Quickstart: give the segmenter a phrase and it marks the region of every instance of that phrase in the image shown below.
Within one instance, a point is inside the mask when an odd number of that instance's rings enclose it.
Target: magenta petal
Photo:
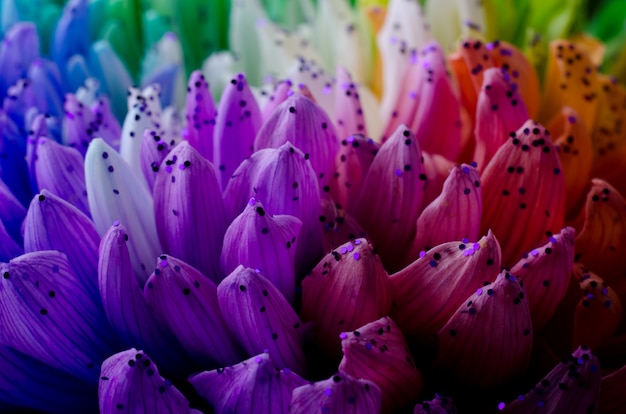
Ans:
[[[216,120],[217,111],[208,84],[200,71],[197,70],[192,72],[188,82],[187,90],[186,111],[187,126],[183,136],[203,157],[212,162],[214,158],[214,131]]]
[[[23,254],[23,250],[11,237],[8,233],[1,220],[0,221],[0,262],[5,262],[22,254]]]
[[[289,215],[281,215],[271,216],[259,201],[251,199],[248,205],[241,215],[236,218],[227,230],[224,239],[221,257],[222,273],[229,274],[240,265],[261,270],[266,277],[275,285],[290,303],[294,304],[296,283],[295,270],[295,253],[302,224],[301,220]]]
[[[341,140],[353,134],[360,134],[367,135],[367,131],[358,91],[358,86],[352,80],[352,78],[345,68],[338,67],[336,73],[335,106],[335,117],[337,128],[337,135]]]
[[[221,188],[225,188],[231,176],[242,161],[253,153],[254,139],[262,124],[262,116],[257,103],[243,74],[239,74],[226,86],[221,98],[214,132],[214,143],[213,162],[220,172],[218,177],[221,184]]]
[[[266,120],[258,133],[254,143],[255,150],[266,148],[277,148],[288,142],[310,156],[311,164],[322,187],[330,183],[334,169],[335,157],[339,149],[339,142],[332,122],[322,108],[300,93],[294,93],[274,111],[270,117]]]
[[[46,250],[57,250],[65,253],[80,282],[93,298],[98,298],[96,278],[97,274],[98,248],[100,238],[92,221],[72,205],[44,189],[40,194],[36,195],[30,205],[24,226],[24,243],[25,253]]]
[[[194,375],[189,380],[200,396],[207,400],[216,411],[224,413],[229,412],[244,414],[264,414],[287,413],[294,389],[307,383],[304,379],[287,369],[282,370],[275,366],[268,353],[262,353],[236,365]]]
[[[54,251],[28,253],[13,260],[7,264],[0,264],[0,273],[4,276],[0,280],[0,322],[3,328],[0,338],[2,343],[39,360],[51,366],[68,372],[86,381],[95,382],[97,378],[99,365],[114,349],[111,344],[112,334],[102,311],[95,303],[71,269],[65,255]]]
[[[74,206],[87,216],[90,214],[89,210],[84,173],[83,158],[79,152],[73,148],[64,146],[46,138],[39,138],[36,145],[35,162],[34,161],[37,184],[39,188],[46,189]]]
[[[154,207],[159,238],[165,252],[179,258],[194,267],[217,283],[221,280],[220,263],[220,254],[224,236],[228,223],[221,192],[213,165],[207,160],[187,142],[181,142],[169,154],[161,166],[154,185]]]
[[[125,229],[119,225],[110,228],[104,235],[99,247],[98,278],[98,285],[105,313],[113,329],[126,346],[136,345],[149,350],[157,359],[162,368],[169,372],[184,375],[190,364],[183,349],[168,330],[162,325],[144,299],[141,288],[133,270],[127,245],[128,236]]]
[[[400,126],[394,133],[380,148],[363,182],[361,191],[353,207],[355,217],[363,227],[374,243],[384,263],[391,268],[398,267],[407,246],[414,236],[416,223],[422,203],[427,182],[420,147],[415,136],[404,126]]]
[[[364,414],[379,414],[381,409],[381,392],[378,386],[372,382],[361,379],[356,379],[347,374],[340,372],[328,379],[299,387],[294,390],[289,412],[293,414],[325,413]]]
[[[224,199],[227,211],[234,219],[246,206],[251,197],[263,201],[265,208],[274,214],[291,215],[301,220],[303,225],[299,240],[307,241],[298,244],[296,252],[296,275],[306,274],[322,255],[322,228],[319,223],[321,204],[318,183],[308,157],[289,142],[276,149],[264,149],[256,152],[239,166],[224,192]]]
[[[274,87],[274,92],[268,97],[262,112],[262,119],[267,120],[277,107],[285,101],[293,92],[291,89],[292,87],[292,82],[288,80],[278,82]]]
[[[438,198],[428,205],[420,215],[416,224],[416,234],[408,254],[408,261],[412,262],[418,258],[421,251],[430,249],[434,246],[447,242],[466,239],[477,240],[479,236],[482,213],[482,197],[479,174],[476,169],[466,164],[462,164],[452,169]]]
[[[220,309],[230,329],[250,356],[263,352],[267,352],[278,367],[291,369],[302,375],[306,374],[306,363],[303,347],[304,343],[301,322],[298,316],[278,289],[260,273],[252,269],[239,266],[219,284],[217,291]]]
[[[23,243],[23,238],[21,230],[22,224],[27,212],[18,199],[12,194],[10,190],[2,180],[0,180],[0,207],[0,221],[2,221],[9,235],[20,245]]]
[[[151,130],[147,129],[143,134],[140,153],[141,169],[145,178],[149,188],[153,190],[155,181],[161,165],[163,161],[170,151],[170,147],[155,130]]]
[[[147,354],[142,351],[133,348],[113,355],[104,361],[102,365],[98,390],[100,414],[126,413],[149,414],[186,414],[199,413],[199,411],[191,409],[188,402],[180,391],[160,375],[157,367]]]
[[[477,102],[476,121],[474,133],[476,140],[476,146],[474,154],[474,161],[478,164],[478,168],[483,171],[496,152],[506,141],[510,133],[517,131],[529,117],[526,107],[516,87],[509,80],[509,76],[506,70],[498,68],[489,68],[483,72],[483,84],[480,91]]]
[[[162,255],[157,260],[157,266],[144,287],[144,297],[146,301],[158,315],[160,321],[165,324],[183,346],[187,352],[196,362],[208,367],[230,365],[240,360],[240,354],[229,333],[220,313],[217,295],[217,289],[214,283],[191,266],[180,260],[170,256]]]

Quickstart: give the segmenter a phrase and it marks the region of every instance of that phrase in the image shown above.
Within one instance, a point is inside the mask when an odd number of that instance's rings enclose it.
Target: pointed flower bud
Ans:
[[[252,269],[239,266],[218,285],[217,292],[221,312],[231,331],[249,355],[253,355],[267,351],[277,366],[281,368],[288,368],[302,375],[306,374],[306,363],[303,349],[304,341],[301,322],[294,310],[276,287],[260,273]]]
[[[457,383],[474,388],[483,389],[499,386],[525,372],[532,351],[532,325],[523,283],[504,270],[498,276],[495,282],[480,288],[459,307],[454,315],[438,332],[439,346],[434,368],[443,372],[448,372]]]
[[[388,316],[367,324],[352,332],[341,333],[343,357],[338,369],[354,377],[371,381],[379,386],[382,393],[382,412],[394,412],[416,401],[423,387],[423,382],[421,374],[416,367],[401,330]]]
[[[363,227],[376,246],[382,259],[389,268],[398,267],[407,245],[411,242],[422,203],[427,180],[424,170],[421,151],[415,136],[404,126],[400,126],[390,138],[382,145],[364,179],[361,191],[354,205],[354,216]]]
[[[502,145],[482,174],[483,196],[483,210],[482,231],[492,230],[500,240],[507,240],[502,246],[503,265],[510,266],[519,260],[522,254],[538,246],[544,235],[555,233],[561,230],[564,224],[565,204],[565,183],[558,155],[546,129],[529,119],[517,132],[512,133],[507,143]]]
[[[157,123],[152,119],[152,115],[145,101],[139,101],[141,102],[130,108],[124,120],[122,128],[120,144],[120,155],[126,162],[130,166],[132,170],[138,177],[142,177],[141,164],[141,155],[142,139],[146,130],[158,129]]]
[[[141,170],[150,190],[153,190],[155,181],[161,165],[163,161],[169,153],[170,147],[155,130],[146,129],[143,134],[140,153]]]
[[[417,339],[421,343],[430,344],[437,331],[442,328],[469,296],[485,283],[495,280],[500,269],[501,258],[500,246],[493,233],[489,233],[477,242],[470,243],[466,238],[461,242],[449,242],[434,247],[426,252],[422,252],[416,261],[390,277],[394,298],[394,304],[391,315],[408,337]]]
[[[321,261],[302,282],[302,307],[301,314],[304,321],[312,321],[316,343],[328,356],[339,359],[340,355],[340,333],[356,329],[370,322],[388,314],[391,307],[392,297],[389,279],[380,259],[373,251],[372,245],[364,239],[358,239],[346,243],[324,257]]]
[[[381,390],[376,384],[364,379],[356,379],[345,373],[339,372],[328,379],[297,387],[293,392],[289,412],[293,414],[304,414],[316,412],[331,413],[362,414],[378,414],[381,409]]]
[[[466,239],[471,240],[478,240],[482,213],[482,194],[480,186],[480,179],[478,171],[470,165],[462,164],[453,168],[445,182],[441,194],[433,202],[428,205],[420,215],[416,223],[416,234],[408,253],[409,262],[416,260],[420,252],[449,241]]]
[[[335,92],[335,119],[337,127],[337,137],[342,140],[353,134],[360,134],[367,135],[367,130],[359,96],[359,87],[354,83],[350,74],[345,68],[339,66],[336,71],[337,85]]]
[[[257,103],[243,74],[238,74],[225,89],[221,98],[214,132],[214,163],[220,172],[217,180],[221,182],[221,189],[225,188],[231,176],[242,161],[253,153],[254,140],[257,133],[261,127],[262,121],[261,113]]]
[[[187,352],[196,362],[208,367],[230,365],[240,360],[240,354],[220,314],[220,309],[218,305],[217,288],[214,282],[203,275],[197,270],[188,264],[176,258],[162,254],[157,260],[156,268],[147,281],[144,290],[144,297],[147,302],[183,346]]]
[[[598,359],[591,353],[587,347],[580,347],[571,355],[566,358],[549,372],[534,388],[525,395],[521,395],[515,400],[506,406],[502,402],[498,408],[505,414],[532,414],[547,413],[562,414],[578,412],[594,413],[598,411],[598,400],[600,396],[600,368]]]
[[[188,379],[200,396],[204,398],[217,412],[235,412],[243,414],[265,414],[284,413],[288,412],[293,390],[308,383],[304,379],[287,369],[279,369],[273,362],[268,353],[262,353],[236,365],[194,375]]]
[[[224,236],[228,223],[218,182],[213,165],[207,160],[187,142],[182,142],[170,152],[161,166],[154,185],[154,196],[156,224],[160,240],[165,252],[183,260],[217,283],[221,280],[219,257]]]
[[[42,251],[23,255],[6,264],[0,264],[0,273],[2,274],[0,294],[0,322],[4,328],[0,336],[3,344],[37,359],[46,364],[74,375],[85,381],[95,383],[98,373],[97,368],[104,359],[113,352],[112,336],[104,314],[71,269],[65,255],[55,251]]]
[[[511,268],[511,272],[524,282],[527,293],[530,311],[534,327],[537,331],[544,326],[556,311],[559,304],[564,297],[570,281],[574,258],[574,228],[566,227],[559,234],[550,237],[550,241],[544,245],[531,251],[521,260]]]
[[[114,354],[103,362],[98,389],[99,399],[99,406],[101,414],[110,414],[122,412],[166,414],[195,414],[200,412],[189,407],[189,403],[182,394],[171,382],[160,375],[157,367],[147,354],[142,351],[133,348]]]
[[[277,83],[274,87],[273,91],[268,98],[263,108],[262,115],[263,121],[267,120],[277,107],[285,101],[293,92],[291,88],[293,84],[290,80],[285,80]]]
[[[484,71],[482,84],[478,97],[474,132],[476,143],[473,160],[478,164],[478,168],[483,171],[500,147],[505,144],[510,133],[518,130],[529,118],[528,112],[518,90],[517,84],[514,83],[506,70],[497,68],[491,68]]]
[[[186,113],[187,126],[183,136],[203,157],[210,161],[214,160],[214,131],[216,120],[217,111],[209,88],[209,84],[199,70],[192,72],[189,79],[187,88]]]
[[[339,142],[332,122],[322,108],[301,94],[294,94],[280,105],[264,123],[258,133],[254,143],[255,150],[266,148],[277,148],[288,142],[310,156],[312,166],[322,187],[330,183],[334,168],[335,157],[339,149]]]
[[[228,228],[225,234],[221,257],[222,274],[229,274],[241,265],[255,269],[260,269],[285,297],[289,303],[294,304],[296,280],[295,271],[295,254],[302,223],[297,217],[286,215],[278,215],[272,216],[267,212],[262,203],[252,198],[242,214],[238,216]]]

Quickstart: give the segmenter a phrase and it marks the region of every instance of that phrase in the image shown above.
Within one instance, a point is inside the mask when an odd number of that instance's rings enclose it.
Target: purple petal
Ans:
[[[239,266],[218,285],[217,292],[221,312],[229,327],[249,355],[255,355],[266,351],[278,367],[291,369],[302,375],[306,372],[306,363],[303,348],[304,343],[301,322],[294,310],[276,287],[260,273],[252,269]]]
[[[50,46],[52,58],[62,72],[64,84],[66,90],[74,90],[67,87],[70,85],[68,76],[64,71],[70,58],[75,55],[87,56],[90,42],[90,38],[85,34],[89,33],[88,0],[70,0],[63,9],[63,12],[56,25]]]
[[[140,157],[142,173],[151,191],[153,190],[155,181],[161,165],[166,156],[169,154],[170,147],[155,130],[146,129],[144,132],[141,144]]]
[[[453,403],[451,398],[448,398],[435,393],[435,398],[429,401],[425,401],[416,405],[414,409],[413,414],[457,414],[457,410]]]
[[[262,114],[263,120],[267,120],[277,107],[281,104],[293,93],[291,90],[292,82],[288,80],[278,82],[275,86],[273,93],[269,96],[265,105],[263,108]]]
[[[358,85],[353,82],[352,78],[345,68],[338,67],[336,73],[337,83],[335,91],[335,119],[337,127],[338,138],[343,139],[353,134],[360,134],[367,135],[367,130],[358,91]]]
[[[12,26],[5,34],[0,46],[0,101],[4,98],[9,87],[16,83],[19,79],[26,76],[29,67],[33,60],[39,57],[40,49],[39,39],[35,25],[31,22],[19,22]]]
[[[68,372],[86,381],[95,382],[98,374],[98,365],[114,351],[111,342],[112,336],[101,308],[96,306],[91,296],[71,269],[65,255],[54,251],[28,253],[13,260],[7,264],[0,264],[0,273],[4,276],[0,280],[0,322],[4,328],[0,334],[0,341],[4,344],[33,357],[52,367]]]
[[[90,142],[94,137],[94,132],[96,128],[96,121],[93,114],[83,103],[78,100],[74,94],[66,94],[64,108],[65,112],[65,116],[63,124],[63,139],[65,144],[78,150],[84,157]]]
[[[0,262],[5,262],[22,254],[23,254],[23,250],[11,237],[8,233],[1,220],[0,221]]]
[[[161,118],[161,128],[162,140],[169,144],[170,147],[174,147],[177,143],[181,141],[181,135],[182,121],[179,113],[177,108],[173,107],[168,107],[163,110]]]
[[[19,80],[8,89],[7,97],[4,100],[2,108],[9,117],[21,131],[24,131],[29,124],[28,119],[28,115],[29,111],[36,107],[36,94],[29,79],[24,78]]]
[[[138,177],[142,177],[141,162],[141,155],[142,139],[145,131],[148,130],[158,129],[157,124],[153,118],[148,106],[143,100],[139,103],[130,108],[126,116],[123,124],[120,145],[120,155],[137,175]]]
[[[210,161],[213,161],[214,153],[214,131],[216,120],[216,108],[210,90],[209,85],[200,71],[195,70],[191,75],[188,82],[186,106],[186,114],[187,126],[182,136],[205,158]]]
[[[56,66],[53,62],[45,59],[35,59],[31,65],[28,72],[28,77],[32,84],[33,90],[38,92],[34,93],[35,105],[41,113],[45,113],[55,117],[63,115],[63,90],[60,75]]]
[[[282,215],[270,216],[261,203],[251,198],[249,204],[227,229],[224,239],[221,258],[222,272],[228,275],[240,265],[256,269],[261,269],[263,273],[280,291],[290,303],[294,304],[296,283],[295,270],[295,254],[302,223],[299,219],[288,215]]]
[[[142,81],[142,85],[147,85],[158,84],[161,90],[160,97],[161,104],[164,106],[168,106],[172,104],[177,94],[177,88],[182,69],[180,63],[165,63],[158,68],[147,75]]]
[[[200,373],[191,377],[189,381],[194,387],[200,396],[207,400],[217,412],[235,412],[243,414],[262,414],[287,413],[294,389],[307,383],[304,379],[289,370],[282,370],[275,366],[268,353],[262,353],[233,366]]]
[[[324,251],[330,251],[339,247],[349,241],[358,238],[366,238],[365,232],[352,216],[346,213],[346,212],[339,203],[335,203],[330,197],[327,196],[322,199],[322,214],[319,219],[323,227],[324,233]]]
[[[149,350],[163,369],[178,376],[184,375],[190,364],[183,349],[170,332],[165,329],[145,300],[141,288],[133,270],[127,244],[128,235],[121,224],[110,228],[103,237],[99,247],[98,276],[98,285],[104,308],[105,313],[113,329],[126,346],[136,345]]]
[[[356,379],[347,374],[340,372],[328,379],[299,387],[294,390],[289,412],[293,414],[304,414],[321,412],[326,413],[365,414],[378,414],[381,409],[381,392],[378,386],[372,382],[361,379]]]
[[[188,402],[180,391],[160,375],[157,367],[147,354],[133,348],[113,355],[105,360],[102,365],[98,390],[100,414],[121,413],[185,414],[199,413],[199,411],[191,409]]]
[[[329,184],[334,170],[335,157],[339,149],[339,144],[333,124],[323,109],[302,94],[294,93],[274,111],[270,117],[266,120],[258,133],[254,143],[255,150],[266,148],[277,148],[288,142],[310,156],[312,167],[322,187]]]
[[[144,282],[148,275],[154,259],[162,250],[159,244],[154,216],[152,197],[142,177],[136,176],[120,155],[116,152],[101,139],[94,139],[90,145],[85,158],[85,176],[91,215],[99,234],[104,234],[114,221],[118,221],[127,228],[129,239],[129,249],[136,274],[140,281]]]
[[[182,261],[170,256],[162,255],[157,260],[156,268],[148,280],[144,289],[144,296],[147,302],[157,314],[161,322],[166,324],[193,359],[204,366],[211,367],[229,365],[239,361],[241,356],[235,344],[229,335],[228,330],[222,318],[218,304],[217,289],[214,283],[191,266]]]
[[[98,297],[97,287],[96,283],[99,236],[91,220],[72,205],[44,189],[40,194],[36,195],[30,205],[24,224],[24,247],[26,253],[47,250],[57,250],[66,254],[82,285],[94,298]]]
[[[1,179],[0,182],[0,221],[2,221],[8,233],[18,245],[23,245],[23,237],[21,229],[23,220],[26,216],[26,210],[20,202],[11,192],[11,191]]]
[[[101,97],[92,104],[91,109],[94,115],[97,128],[97,136],[104,139],[109,145],[116,149],[118,149],[120,145],[120,138],[122,133],[120,125],[111,110],[111,107],[109,101],[106,97]]]
[[[307,242],[298,244],[296,252],[296,274],[306,274],[321,256],[323,243],[322,228],[319,224],[321,205],[318,183],[307,156],[288,142],[279,148],[260,150],[244,161],[235,172],[224,192],[224,199],[227,212],[234,218],[242,211],[251,197],[262,200],[266,209],[274,214],[282,214],[291,215],[301,220],[303,224],[300,239]]]
[[[213,162],[220,172],[219,178],[223,189],[228,181],[241,162],[252,154],[255,137],[261,126],[262,122],[261,112],[244,76],[240,74],[232,79],[225,89],[221,98],[214,132],[214,145]]]
[[[217,283],[222,279],[220,269],[220,252],[228,222],[214,166],[187,142],[181,142],[168,155],[164,163],[162,163],[154,185],[154,205],[157,229],[164,251],[177,257],[194,267]]]
[[[35,170],[35,163],[37,159],[37,146],[39,138],[44,137],[51,137],[50,132],[47,125],[45,116],[41,114],[37,114],[34,118],[31,124],[30,130],[28,134],[26,153],[26,160],[30,182],[30,188],[33,193],[37,193],[39,189],[37,182]]]

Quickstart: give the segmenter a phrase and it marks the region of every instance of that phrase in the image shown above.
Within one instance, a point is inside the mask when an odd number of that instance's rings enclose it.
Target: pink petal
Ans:
[[[366,236],[364,231],[355,219],[346,212],[339,203],[335,203],[331,198],[326,196],[322,201],[322,214],[319,218],[324,230],[324,251],[328,251],[336,249],[348,241],[358,238],[365,238]]]
[[[269,96],[265,105],[262,112],[262,118],[264,121],[267,120],[277,107],[285,101],[293,92],[291,89],[292,85],[292,82],[288,80],[284,80],[277,83],[274,87],[273,93]]]
[[[155,130],[146,129],[142,138],[140,154],[141,170],[150,190],[153,190],[155,181],[161,165],[163,161],[170,151],[170,147]]]
[[[353,134],[360,134],[367,135],[367,131],[358,91],[359,91],[358,85],[353,82],[352,78],[346,69],[339,66],[336,72],[335,107],[335,119],[337,127],[337,137],[343,140]]]

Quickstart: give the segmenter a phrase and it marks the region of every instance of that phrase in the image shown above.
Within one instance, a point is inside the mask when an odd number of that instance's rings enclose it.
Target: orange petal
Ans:
[[[423,382],[421,374],[416,367],[401,330],[389,317],[384,317],[359,328],[353,332],[342,333],[342,348],[344,356],[339,366],[339,371],[345,372],[354,377],[371,381],[378,385],[382,393],[382,412],[393,412],[417,401],[423,386]]]
[[[614,188],[604,181],[599,179],[593,179],[591,189],[587,197],[585,208],[585,224],[576,239],[576,254],[577,260],[583,262],[587,268],[599,275],[609,283],[616,283],[626,272],[626,216],[626,201]]]
[[[377,5],[365,8],[364,11],[372,29],[374,36],[378,34],[384,23],[387,9],[382,6]],[[383,70],[382,59],[378,50],[376,49],[375,61],[375,65],[370,84],[370,87],[373,93],[379,98],[382,96],[383,82]]]
[[[623,366],[622,368],[606,376],[602,377],[601,383],[600,400],[600,412],[606,414],[618,414],[626,412],[626,394],[624,391],[626,388],[626,366]]]

